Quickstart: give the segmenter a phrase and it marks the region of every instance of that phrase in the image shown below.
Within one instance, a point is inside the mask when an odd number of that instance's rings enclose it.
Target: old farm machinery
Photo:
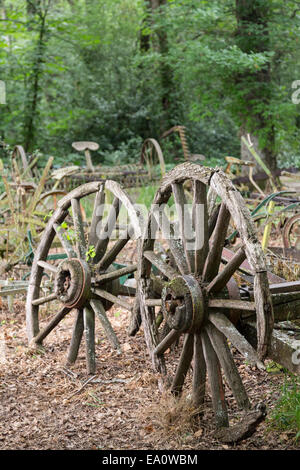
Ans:
[[[299,364],[292,359],[300,346],[299,340],[278,332],[274,325],[300,318],[300,282],[288,282],[267,270],[264,254],[250,213],[240,193],[222,170],[207,168],[187,161],[167,173],[161,183],[148,216],[144,218],[119,183],[112,180],[87,183],[73,190],[58,202],[57,207],[47,224],[34,257],[28,289],[26,309],[28,339],[33,347],[41,347],[44,340],[67,315],[72,316],[74,324],[66,363],[74,364],[83,336],[85,340],[87,372],[92,375],[96,371],[95,342],[95,317],[99,319],[113,347],[119,349],[119,343],[106,314],[114,303],[130,311],[129,334],[133,335],[142,327],[153,368],[162,375],[164,382],[175,395],[180,395],[185,387],[190,387],[194,407],[200,409],[206,394],[206,378],[208,377],[210,394],[217,427],[226,429],[226,435],[230,436],[228,408],[225,398],[225,385],[235,399],[237,407],[249,413],[251,405],[236,364],[232,347],[240,352],[249,363],[263,369],[263,358],[270,357],[296,373],[300,372]],[[122,253],[130,244],[134,245],[132,262],[123,264]],[[94,207],[91,217],[83,220],[82,206]],[[105,214],[102,209],[106,200],[113,201]],[[230,238],[233,229],[238,233],[232,245]],[[186,236],[185,226],[190,227],[191,237]],[[259,410],[257,420],[263,416],[265,410]],[[175,208],[171,215],[166,208],[171,206]],[[191,210],[184,211],[186,204]]]

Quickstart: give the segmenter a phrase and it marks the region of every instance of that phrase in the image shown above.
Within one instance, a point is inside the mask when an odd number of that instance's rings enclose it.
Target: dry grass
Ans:
[[[159,401],[147,406],[143,411],[143,420],[147,422],[154,439],[158,441],[163,445],[172,442],[179,446],[184,442],[188,436],[200,436],[202,433],[200,417],[203,413],[204,409],[196,409],[193,405],[189,395],[183,394],[179,397],[174,396],[171,392],[165,391],[160,397]]]
[[[277,275],[289,281],[298,281],[300,277],[300,264],[292,260],[288,260],[275,256],[270,255],[266,258],[268,258],[268,263],[272,268],[272,272]]]

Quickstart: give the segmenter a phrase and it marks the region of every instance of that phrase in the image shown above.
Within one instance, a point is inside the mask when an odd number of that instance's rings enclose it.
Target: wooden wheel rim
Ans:
[[[57,208],[47,224],[34,257],[27,295],[26,306],[26,324],[28,340],[32,345],[41,345],[43,340],[71,310],[76,310],[77,314],[69,354],[72,358],[71,363],[75,362],[82,334],[86,335],[87,361],[88,374],[95,372],[95,360],[94,319],[97,314],[112,346],[120,351],[120,345],[107,317],[105,312],[115,303],[131,311],[131,304],[124,300],[118,298],[119,277],[136,272],[136,264],[124,267],[111,269],[113,263],[122,249],[130,239],[137,240],[141,235],[142,224],[141,216],[119,184],[114,181],[107,180],[106,182],[92,182],[76,188],[58,202]],[[43,329],[39,329],[39,306],[48,302],[58,301],[62,302],[62,307]],[[125,227],[126,236],[116,239],[112,237],[112,233],[116,226],[122,204],[129,219],[129,225]],[[54,272],[54,292],[44,297],[40,297],[42,276],[44,269]],[[80,199],[95,193],[94,206],[90,225],[83,220]],[[55,236],[60,242],[68,259],[61,262],[58,266],[48,261],[57,259],[54,254],[52,259],[50,250]],[[109,204],[107,218],[105,223],[103,208],[107,190],[114,196],[113,203]],[[63,226],[62,222],[72,220],[76,238],[72,239]],[[94,256],[88,258],[87,244],[94,244]],[[112,247],[108,247],[111,239],[115,240]],[[133,295],[127,293],[122,291],[123,295]],[[88,230],[88,238],[86,234],[86,225]],[[72,208],[72,214],[67,210]],[[109,220],[114,221],[110,226]],[[98,225],[101,232],[97,232]]]

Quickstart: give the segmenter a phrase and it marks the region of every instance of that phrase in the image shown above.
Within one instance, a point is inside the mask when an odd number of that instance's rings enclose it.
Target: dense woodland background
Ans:
[[[300,22],[300,1],[271,0],[12,0],[0,0],[0,79],[6,83],[7,105],[0,105],[0,137],[10,144],[23,144],[28,152],[38,149],[45,155],[55,155],[55,165],[81,163],[79,155],[72,153],[71,143],[76,140],[92,140],[99,143],[100,149],[94,157],[95,163],[120,164],[137,161],[142,142],[147,137],[159,138],[162,132],[177,124],[185,125],[191,152],[204,154],[211,165],[215,164],[228,154],[240,156],[240,133],[249,132],[257,136],[260,148],[270,167],[299,166],[300,105],[292,103],[292,94],[297,95],[294,82],[300,79]],[[166,159],[173,163],[176,154],[166,152]]]

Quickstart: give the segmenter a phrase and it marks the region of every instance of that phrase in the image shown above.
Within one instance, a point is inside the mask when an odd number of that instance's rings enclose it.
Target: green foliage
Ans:
[[[118,165],[138,161],[142,141],[149,136],[158,139],[163,132],[173,125],[186,125],[191,153],[203,153],[209,162],[221,161],[226,154],[239,155],[239,131],[241,127],[257,134],[261,147],[278,156],[279,166],[299,165],[299,105],[291,103],[292,82],[300,78],[298,43],[299,39],[299,12],[294,1],[272,0],[219,1],[191,0],[169,0],[149,13],[144,0],[95,0],[71,2],[67,0],[41,2],[32,0],[28,9],[26,0],[2,0],[0,4],[1,17],[0,28],[0,79],[6,81],[7,105],[1,105],[0,134],[9,144],[26,144],[29,150],[39,148],[45,157],[55,155],[55,166],[85,163],[83,155],[72,152],[71,145],[74,140],[91,140],[99,143],[101,149],[92,155],[95,164]],[[175,139],[163,143],[167,163],[181,162],[182,154],[179,143]],[[242,11],[236,8],[243,3]]]
[[[288,431],[294,433],[296,441],[300,438],[300,383],[299,378],[286,376],[286,379],[281,391],[281,395],[275,406],[275,407],[269,419],[270,426],[281,431]]]

